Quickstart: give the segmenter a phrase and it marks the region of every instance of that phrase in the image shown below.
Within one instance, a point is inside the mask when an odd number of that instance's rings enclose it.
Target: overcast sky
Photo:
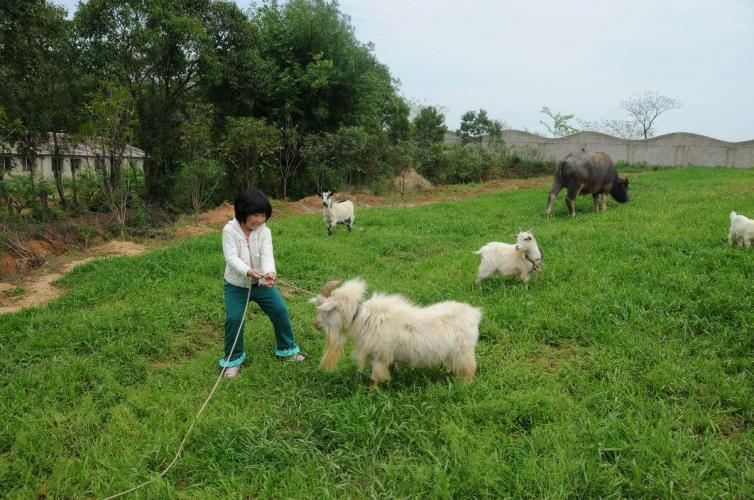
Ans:
[[[543,132],[541,106],[586,120],[629,118],[619,105],[635,91],[652,90],[681,101],[682,107],[658,118],[657,134],[686,130],[730,141],[754,140],[754,0],[340,0],[341,11],[350,16],[359,41],[373,42],[376,56],[401,83],[400,94],[414,102],[442,107],[449,127],[455,130],[464,111],[485,108],[491,117],[505,122],[513,128]],[[69,9],[75,8],[76,0],[57,0]],[[249,5],[249,0],[235,0],[245,10]]]

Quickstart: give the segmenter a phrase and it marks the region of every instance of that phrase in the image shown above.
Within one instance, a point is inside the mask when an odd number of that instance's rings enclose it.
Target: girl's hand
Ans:
[[[271,287],[275,285],[276,275],[276,274],[271,272],[264,275],[264,277],[265,281],[264,286]]]
[[[263,277],[262,273],[254,269],[250,269],[247,273],[247,277],[250,277],[255,279],[259,279]]]

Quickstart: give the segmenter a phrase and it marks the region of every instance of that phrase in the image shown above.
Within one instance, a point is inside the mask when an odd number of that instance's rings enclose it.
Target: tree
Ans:
[[[680,101],[666,96],[661,95],[657,92],[651,91],[645,91],[641,93],[635,92],[630,98],[623,102],[621,107],[630,114],[641,129],[644,139],[654,136],[654,132],[653,128],[655,120],[662,114],[668,111],[682,107]]]
[[[303,160],[300,150],[302,143],[302,135],[300,129],[292,124],[289,117],[280,129],[281,146],[279,152],[278,168],[281,176],[282,186],[282,194],[284,199],[288,198],[288,182],[299,167]]]
[[[71,22],[66,20],[64,9],[42,0],[20,0],[16,2],[4,2],[0,10],[0,72],[3,83],[0,87],[0,103],[5,107],[9,117],[18,121],[23,127],[16,127],[10,138],[29,167],[32,192],[36,191],[34,180],[36,163],[40,147],[47,146],[52,142],[53,172],[61,204],[65,206],[65,195],[62,182],[62,154],[65,146],[60,139],[62,131],[76,128],[74,117],[79,110],[74,95],[74,60],[75,48],[71,42]],[[46,207],[47,189],[39,191],[41,204]]]
[[[578,129],[571,126],[568,122],[574,118],[574,114],[565,115],[560,113],[553,113],[547,106],[543,106],[540,113],[544,114],[552,120],[552,125],[540,120],[540,123],[545,126],[552,137],[563,137],[578,132]]]
[[[211,2],[205,1],[194,2],[127,0],[91,0],[79,5],[75,18],[79,33],[77,41],[82,50],[82,55],[97,82],[110,81],[129,90],[133,98],[138,119],[134,137],[147,154],[144,164],[148,194],[152,200],[162,200],[181,159],[180,142],[177,137],[178,121],[185,107],[202,82],[214,81],[220,74],[215,43],[205,27]]]
[[[435,143],[439,143],[443,142],[445,133],[447,130],[445,123],[445,115],[433,106],[426,106],[420,108],[413,120],[413,126],[412,130],[413,138],[418,144],[425,147]]]
[[[335,132],[334,143],[335,147],[334,152],[334,163],[342,172],[346,181],[348,189],[351,190],[354,184],[354,177],[362,173],[364,169],[364,155],[367,148],[368,140],[368,134],[363,128],[354,126],[348,127],[342,126]]]
[[[222,169],[220,165],[217,161],[210,158],[198,158],[188,162],[182,163],[177,179],[180,192],[181,195],[189,199],[191,205],[194,213],[194,222],[197,227],[199,224],[199,214],[201,210],[207,203],[214,194],[220,182],[222,175]]]
[[[124,87],[114,87],[104,90],[94,97],[89,106],[89,121],[83,125],[80,136],[84,138],[95,157],[95,167],[101,176],[102,187],[109,207],[120,228],[120,238],[124,239],[124,232],[127,220],[129,202],[133,194],[132,190],[135,179],[134,175],[123,177],[122,170],[125,158],[125,150],[132,141],[136,124],[134,103],[128,90]]]
[[[463,144],[471,142],[477,142],[481,145],[485,136],[487,137],[489,142],[500,140],[502,135],[502,130],[505,124],[499,121],[490,119],[487,114],[486,110],[480,109],[478,113],[473,111],[467,111],[462,117],[458,134]]]
[[[324,189],[324,184],[327,180],[328,176],[332,171],[332,166],[334,162],[335,139],[334,134],[323,132],[325,133],[309,134],[305,136],[301,150],[301,154],[307,163],[308,169],[312,176],[315,186],[316,192],[321,193]]]
[[[339,11],[337,2],[322,0],[292,0],[284,2],[265,2],[255,11],[254,22],[259,28],[261,55],[276,64],[276,78],[269,100],[259,105],[254,113],[266,116],[273,121],[281,124],[288,116],[306,133],[318,131],[333,132],[340,126],[360,126],[387,131],[393,140],[399,140],[405,134],[407,122],[407,106],[397,97],[396,85],[387,67],[379,63],[373,53],[373,45],[360,43],[356,38],[349,18]]]
[[[624,139],[638,139],[642,137],[642,130],[636,122],[628,120],[622,120],[608,119],[610,120],[584,121],[579,120],[580,125],[583,130],[603,133]]]
[[[275,157],[281,146],[280,134],[277,128],[262,118],[243,117],[241,118],[230,118],[228,125],[227,135],[223,145],[223,154],[235,171],[235,179],[241,183],[243,189],[247,189],[261,179],[262,171],[271,159]]]
[[[181,143],[186,159],[181,165],[178,176],[178,185],[179,193],[189,199],[194,212],[194,219],[195,225],[199,225],[198,214],[216,191],[223,173],[218,162],[211,158],[211,149],[212,143],[211,134],[213,107],[206,103],[191,103],[188,107],[186,119],[180,124]]]

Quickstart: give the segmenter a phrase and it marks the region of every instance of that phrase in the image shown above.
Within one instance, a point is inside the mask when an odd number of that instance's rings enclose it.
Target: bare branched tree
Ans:
[[[642,138],[642,131],[640,126],[636,122],[628,120],[624,120],[606,119],[608,120],[588,121],[578,120],[582,130],[587,131],[591,131],[603,133],[624,139],[637,139]]]
[[[641,129],[644,140],[654,135],[653,127],[656,119],[662,114],[668,111],[681,107],[680,101],[666,96],[661,95],[657,92],[651,91],[645,91],[640,93],[636,91],[630,98],[623,102],[621,107],[634,117],[634,119]]]

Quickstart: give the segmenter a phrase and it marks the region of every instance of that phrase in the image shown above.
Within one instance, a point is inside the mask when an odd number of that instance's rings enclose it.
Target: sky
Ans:
[[[544,133],[542,107],[587,121],[630,118],[620,105],[635,92],[654,91],[681,101],[682,107],[658,117],[655,135],[673,132],[692,132],[734,142],[754,139],[754,0],[340,0],[340,11],[349,16],[358,41],[374,43],[374,54],[400,82],[399,92],[412,103],[441,107],[449,129],[457,129],[464,111],[486,109],[489,116],[517,129]],[[74,10],[77,0],[56,0],[70,11]],[[249,0],[235,0],[242,9],[249,8]]]

